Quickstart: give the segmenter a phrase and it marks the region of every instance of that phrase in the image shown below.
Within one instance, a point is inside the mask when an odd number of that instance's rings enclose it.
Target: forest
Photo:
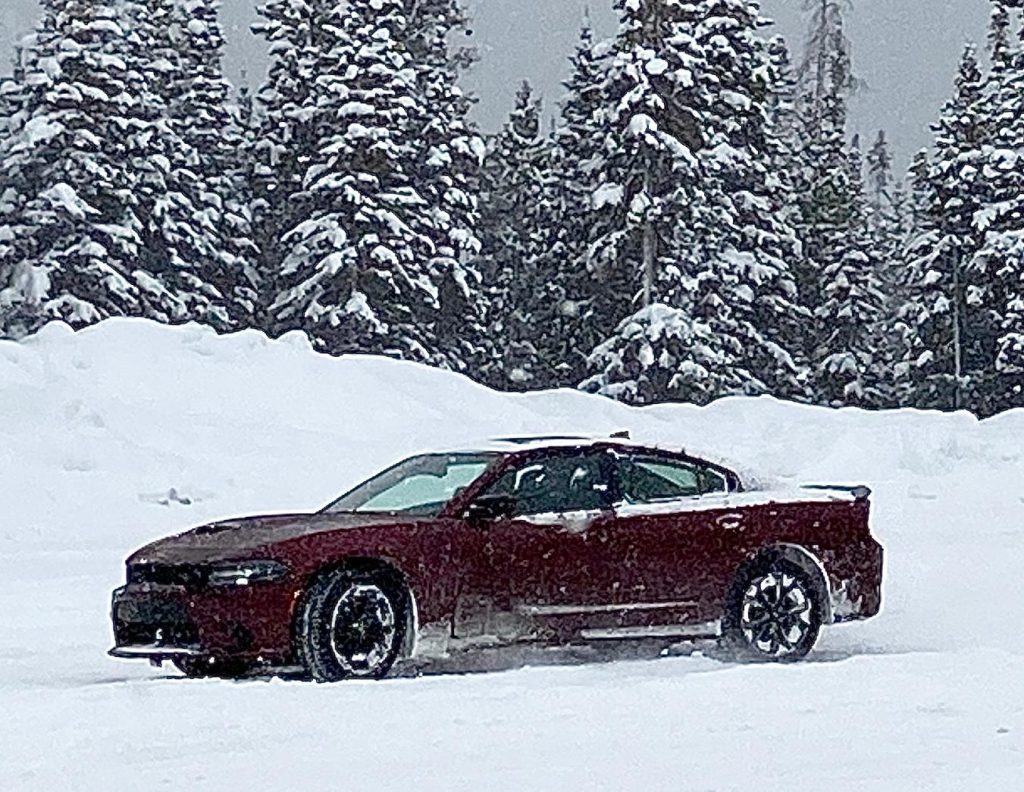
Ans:
[[[1017,0],[993,0],[988,40],[965,47],[945,106],[936,109],[932,147],[915,155],[907,174],[895,173],[885,130],[865,141],[848,134],[847,107],[858,88],[854,45],[844,31],[845,0],[805,0],[807,35],[792,45],[772,34],[755,0],[612,0],[620,23],[614,37],[599,41],[585,18],[553,123],[526,83],[503,130],[485,136],[469,118],[474,99],[459,87],[476,54],[458,42],[469,21],[458,0],[266,0],[256,29],[272,53],[268,77],[255,91],[234,88],[224,76],[219,0],[42,0],[42,17],[12,54],[12,75],[0,82],[0,337],[20,339],[56,319],[78,329],[119,315],[205,324],[225,333],[254,327],[272,336],[303,330],[321,352],[382,355],[447,368],[504,391],[577,387],[635,405],[674,401],[704,404],[728,395],[763,395],[833,407],[963,409],[985,416],[1024,405],[1024,33]]]

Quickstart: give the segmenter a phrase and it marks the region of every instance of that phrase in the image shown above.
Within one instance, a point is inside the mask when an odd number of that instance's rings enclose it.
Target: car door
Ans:
[[[718,618],[728,581],[745,553],[747,513],[729,505],[730,478],[727,473],[700,461],[672,455],[637,450],[615,454],[613,486],[615,500],[614,519],[607,521],[591,538],[605,544],[607,557],[618,560],[620,579],[618,602],[629,616],[620,620],[621,633],[688,635],[714,631],[711,623]]]
[[[508,516],[474,527],[486,534],[484,550],[488,574],[477,591],[466,591],[459,604],[455,627],[461,639],[503,642],[514,640],[562,640],[587,626],[590,615],[608,606],[612,592],[614,569],[608,562],[606,545],[592,540],[592,535],[614,519],[610,496],[611,459],[605,451],[570,449],[530,456],[511,465],[480,497],[508,496],[516,506]]]

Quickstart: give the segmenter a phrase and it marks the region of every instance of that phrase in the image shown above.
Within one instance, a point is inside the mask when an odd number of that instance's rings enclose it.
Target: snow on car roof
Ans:
[[[654,445],[637,442],[621,437],[582,435],[550,435],[546,436],[534,436],[491,438],[459,449],[460,452],[477,453],[492,452],[506,454],[553,448],[565,448],[586,447],[596,445],[621,445],[625,447],[637,447],[656,448]]]

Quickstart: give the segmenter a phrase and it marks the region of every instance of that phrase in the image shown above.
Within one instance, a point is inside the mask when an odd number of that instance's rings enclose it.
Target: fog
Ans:
[[[854,68],[866,85],[852,105],[851,131],[870,139],[884,127],[903,164],[914,151],[930,143],[928,127],[950,92],[957,61],[966,41],[984,42],[989,0],[853,0],[854,8],[848,15],[849,34],[854,43]],[[586,6],[590,5],[595,27],[604,35],[615,29],[610,0],[468,0],[473,17],[472,35],[466,40],[479,50],[480,62],[466,78],[466,86],[479,100],[474,113],[485,131],[499,128],[512,102],[518,82],[529,78],[553,110],[561,95],[561,82],[568,72],[567,57],[573,49]],[[264,44],[248,31],[258,0],[224,0],[224,23],[229,42],[227,69],[232,81],[258,83],[267,68]],[[8,54],[0,56],[6,63],[12,44],[32,26],[39,10],[35,0],[0,0],[0,44]],[[795,50],[803,37],[802,0],[763,0],[764,15],[776,19],[775,31],[786,36]]]

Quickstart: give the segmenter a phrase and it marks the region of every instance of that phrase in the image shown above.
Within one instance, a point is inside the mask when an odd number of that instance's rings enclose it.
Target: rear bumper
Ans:
[[[836,623],[863,620],[876,616],[881,611],[884,558],[884,549],[873,539],[859,546],[842,561],[828,565],[830,586],[832,621]]]
[[[282,583],[191,591],[182,586],[164,586],[152,584],[130,584],[113,591],[111,610],[114,644],[108,654],[120,658],[161,660],[185,657],[236,658],[271,663],[288,662],[291,655],[291,616],[296,595],[289,585]]]

